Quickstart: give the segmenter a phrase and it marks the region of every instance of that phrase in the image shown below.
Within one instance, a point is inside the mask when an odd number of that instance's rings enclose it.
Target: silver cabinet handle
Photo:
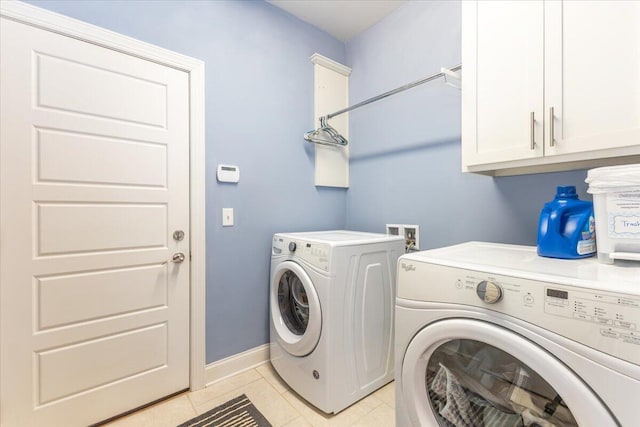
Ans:
[[[178,252],[173,255],[172,259],[164,262],[163,264],[168,264],[166,263],[172,262],[178,264],[184,262],[185,258],[185,254],[180,252]]]
[[[531,150],[535,150],[536,143],[535,142],[535,134],[534,130],[535,124],[535,113],[531,111],[530,116],[530,148]]]
[[[554,147],[555,145],[554,130],[554,107],[550,107],[549,112],[549,117],[550,137],[550,147]]]

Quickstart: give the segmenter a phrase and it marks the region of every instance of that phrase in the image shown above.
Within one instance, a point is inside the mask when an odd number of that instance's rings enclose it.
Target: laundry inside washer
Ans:
[[[442,425],[467,426],[498,426],[521,427],[532,425],[566,427],[578,427],[577,423],[561,397],[548,382],[528,366],[504,351],[475,340],[452,340],[436,349],[428,362],[426,372],[426,382],[432,410],[439,415],[439,421]]]

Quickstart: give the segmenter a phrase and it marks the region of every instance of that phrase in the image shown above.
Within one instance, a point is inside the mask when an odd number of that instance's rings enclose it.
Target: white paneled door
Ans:
[[[1,426],[83,426],[102,420],[189,387],[189,75],[185,72],[90,43],[1,18],[1,149],[0,153],[1,277],[0,312]],[[183,263],[167,262],[181,252],[186,257]],[[174,238],[174,231],[183,231],[183,239]]]

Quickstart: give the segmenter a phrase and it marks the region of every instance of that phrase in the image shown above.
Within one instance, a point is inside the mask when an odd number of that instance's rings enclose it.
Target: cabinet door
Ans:
[[[594,150],[611,149],[627,150],[630,155],[640,144],[640,2],[636,1],[551,1],[545,3],[545,89],[547,130],[545,155],[556,155],[587,152]],[[595,152],[592,157],[602,157]],[[550,118],[553,107],[553,123]]]
[[[474,2],[462,2],[462,54],[465,82],[462,93],[462,111],[463,167],[543,156],[543,129],[544,27],[544,7],[542,1],[486,1]]]

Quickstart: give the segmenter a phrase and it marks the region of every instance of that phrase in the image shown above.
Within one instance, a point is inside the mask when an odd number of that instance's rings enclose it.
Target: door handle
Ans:
[[[185,258],[186,258],[184,253],[178,252],[173,255],[172,259],[169,260],[164,262],[163,264],[168,264],[166,263],[172,262],[178,264],[184,262]]]

